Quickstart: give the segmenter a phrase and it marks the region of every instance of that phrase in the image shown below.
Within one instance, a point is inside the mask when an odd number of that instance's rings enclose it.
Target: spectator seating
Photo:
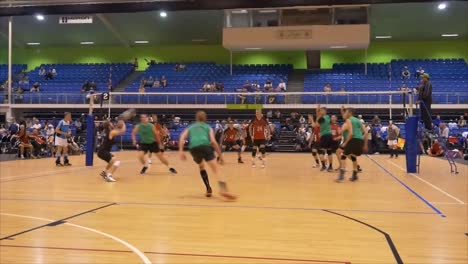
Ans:
[[[0,84],[3,84],[8,78],[8,65],[4,64],[0,64]],[[28,67],[24,64],[13,64],[12,67],[12,72],[13,74],[17,74],[26,69]]]
[[[365,64],[334,64],[331,70],[310,71],[305,75],[304,91],[309,92],[323,92],[323,88],[326,83],[332,84],[332,93],[328,95],[314,96],[316,95],[303,95],[303,103],[338,103],[384,104],[389,102],[389,96],[381,95],[374,95],[346,96],[335,94],[342,86],[347,92],[358,91],[397,91],[404,83],[408,87],[415,88],[419,85],[420,80],[414,76],[417,68],[422,67],[426,73],[430,74],[433,87],[433,93],[434,103],[468,103],[468,96],[466,93],[468,90],[468,64],[462,59],[415,59],[411,60],[393,60],[387,64],[381,64],[371,63],[367,64],[368,75],[365,74]],[[401,76],[401,72],[404,66],[408,66],[411,73],[411,78],[402,80]],[[392,96],[392,103],[401,103],[401,96]],[[437,92],[442,92],[446,94],[437,94]],[[456,93],[466,92],[463,94]]]

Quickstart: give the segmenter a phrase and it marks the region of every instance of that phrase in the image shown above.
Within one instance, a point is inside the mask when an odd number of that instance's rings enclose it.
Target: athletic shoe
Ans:
[[[20,159],[24,160],[25,158],[23,154],[22,156],[21,154]]]
[[[207,197],[211,197],[212,195],[212,191],[211,187],[208,187],[206,191],[205,197],[206,196]]]
[[[238,160],[238,163],[243,164],[244,163],[242,159],[240,157]]]
[[[320,171],[324,171],[328,169],[326,168],[328,167],[322,166],[320,170]]]
[[[256,168],[256,165],[254,161],[252,164],[252,168]]]
[[[65,160],[64,162],[64,166],[72,166],[72,164],[70,164],[68,160]]]
[[[229,200],[233,200],[232,201],[237,199],[238,198],[234,195],[230,193],[225,191],[221,191],[220,194],[222,196]]]
[[[358,180],[357,172],[355,171],[354,170],[352,176],[349,180],[353,182]]]
[[[339,174],[336,180],[334,181],[338,182],[342,182],[344,179],[345,170],[344,169],[340,169]]]
[[[55,163],[57,167],[58,166],[63,166],[65,165],[61,164],[60,159],[57,159]]]
[[[116,181],[113,177],[112,175],[108,175],[106,178],[107,181],[110,182],[116,182]]]
[[[105,171],[102,171],[100,174],[101,177],[106,181],[107,181],[107,175]]]
[[[148,168],[149,167],[145,166],[141,169],[140,173],[141,175],[145,174]]]
[[[177,173],[176,169],[171,167],[169,170],[172,174],[177,174]]]
[[[327,172],[333,172],[334,171],[332,166],[329,166],[327,170]]]
[[[358,172],[362,172],[363,171],[360,165],[358,165]]]

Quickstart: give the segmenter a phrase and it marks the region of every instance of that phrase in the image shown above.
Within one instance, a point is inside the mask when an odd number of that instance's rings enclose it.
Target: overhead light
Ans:
[[[438,5],[438,9],[441,10],[445,10],[447,8],[447,4],[445,3],[441,3]]]
[[[393,36],[385,35],[383,36],[375,36],[376,39],[391,39],[392,37]]]
[[[248,13],[248,11],[244,9],[242,10],[234,10],[230,13],[237,14],[244,14]]]
[[[260,10],[257,12],[262,13],[275,13],[278,11],[276,10]]]
[[[149,43],[149,41],[143,40],[137,40],[133,42],[136,44],[145,44]]]
[[[167,17],[167,13],[164,11],[162,11],[159,13],[160,17]]]
[[[190,41],[195,42],[204,42],[208,40],[206,39],[193,39]]]
[[[349,46],[342,45],[338,45],[336,46],[330,46],[331,49],[343,49],[348,47]]]
[[[39,45],[41,44],[38,42],[29,42],[25,44],[32,46]]]
[[[37,20],[42,21],[46,18],[41,14],[38,14],[35,16]]]
[[[443,34],[440,36],[445,37],[457,37],[460,35],[458,34]]]
[[[91,41],[84,41],[79,43],[82,45],[92,45],[95,43]]]
[[[249,48],[245,48],[245,50],[260,50],[263,48],[257,47],[253,47]]]

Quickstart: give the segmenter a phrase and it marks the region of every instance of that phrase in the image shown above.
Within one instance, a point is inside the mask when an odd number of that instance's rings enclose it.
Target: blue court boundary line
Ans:
[[[93,201],[71,200],[59,200],[37,199],[6,198],[2,198],[0,201],[19,201],[42,202],[71,203],[115,203],[121,205],[131,205],[154,206],[161,206],[188,207],[194,207],[217,208],[225,208],[248,209],[263,209],[270,210],[313,211],[317,211],[330,210],[343,212],[370,213],[378,213],[401,214],[411,214],[432,215],[437,214],[432,212],[397,211],[375,210],[358,209],[316,208],[285,207],[262,206],[224,205],[195,204],[182,204],[160,203],[129,202],[125,202]]]
[[[418,198],[422,201],[429,207],[439,215],[444,218],[447,216],[443,214],[443,213],[428,201],[420,195],[410,187],[402,181],[397,177],[390,172],[384,167],[377,162],[368,155],[366,156],[375,164],[379,167],[390,176],[400,183],[402,185],[409,191]]]

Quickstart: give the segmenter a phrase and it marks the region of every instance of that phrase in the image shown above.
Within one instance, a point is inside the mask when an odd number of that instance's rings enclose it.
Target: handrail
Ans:
[[[409,94],[412,92],[402,91],[367,91],[339,92],[341,91],[333,92],[265,92],[260,92],[146,92],[142,93],[138,92],[110,92],[109,95],[243,95],[250,94],[255,95],[253,94],[262,95],[355,95],[359,94],[366,95],[366,94],[373,95],[377,95],[384,94],[382,95],[405,94]]]

